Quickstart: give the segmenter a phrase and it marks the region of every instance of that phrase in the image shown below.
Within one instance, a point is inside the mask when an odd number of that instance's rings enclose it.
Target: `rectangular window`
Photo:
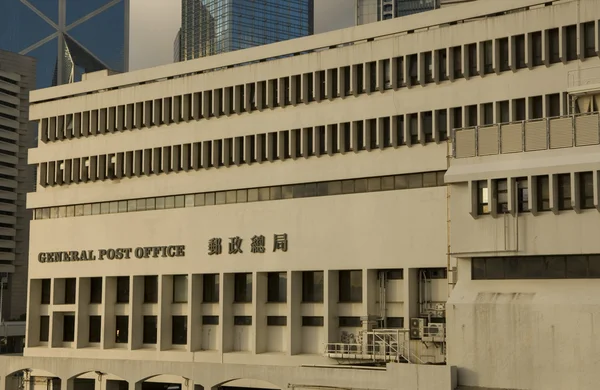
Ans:
[[[339,327],[360,327],[362,326],[362,322],[360,318],[361,317],[352,317],[340,316],[339,319]]]
[[[351,303],[355,303],[362,302],[362,270],[349,270],[347,271],[339,271],[339,302]]]
[[[302,326],[307,326],[320,327],[324,326],[324,317],[320,316],[303,316],[302,319]]]
[[[466,126],[472,127],[478,125],[478,109],[477,105],[466,106],[467,114],[467,122]]]
[[[203,303],[215,303],[219,302],[219,274],[203,274]]]
[[[76,298],[76,278],[66,278],[65,281],[65,288],[64,303],[67,304],[75,304]]]
[[[287,272],[272,272],[267,275],[268,282],[267,301],[275,303],[285,303],[287,299]]]
[[[560,62],[560,44],[559,29],[555,28],[547,31],[548,37],[548,48],[549,52],[548,55],[548,59],[550,64],[554,64]]]
[[[219,317],[217,316],[210,315],[208,316],[202,316],[202,325],[219,325]]]
[[[423,53],[424,66],[423,66],[425,73],[425,83],[432,83],[434,80],[433,73],[432,52],[427,52]]]
[[[596,57],[595,44],[596,39],[595,34],[595,24],[592,20],[592,22],[588,22],[583,24],[582,30],[584,43],[584,58]]]
[[[63,317],[63,341],[66,342],[73,342],[74,340],[75,324],[75,316],[73,315],[69,315],[65,314]]]
[[[396,78],[397,85],[398,87],[402,87],[406,85],[405,83],[404,76],[404,57],[399,57],[395,59],[397,68],[396,71],[397,71],[395,76]]]
[[[436,50],[437,60],[437,67],[438,77],[440,81],[443,81],[448,80],[447,61],[447,49],[441,49],[437,51]]]
[[[324,271],[303,271],[302,274],[302,302],[310,303],[314,303],[323,302]]]
[[[51,290],[51,279],[42,279],[41,284],[41,304],[50,304]]]
[[[455,79],[458,79],[463,77],[462,61],[462,50],[461,46],[457,46],[452,48],[453,75]]]
[[[517,190],[517,204],[519,212],[526,212],[530,211],[529,208],[529,200],[528,181],[527,177],[516,178],[515,182]]]
[[[98,304],[102,303],[102,277],[92,277],[94,278],[90,278],[90,303],[93,304]]]
[[[143,344],[157,344],[157,316],[143,316],[143,341],[142,339]]]
[[[484,74],[490,74],[494,72],[493,61],[493,43],[490,39],[489,41],[485,41],[483,44],[484,66]]]
[[[252,324],[252,317],[250,316],[234,316],[234,325],[239,326],[251,326]]]
[[[468,53],[468,62],[469,76],[476,76],[479,74],[477,70],[477,64],[478,60],[477,55],[477,45],[478,44],[474,43],[473,44],[469,44],[467,47]]]
[[[234,301],[237,303],[252,303],[252,273],[238,273],[234,275]]]
[[[497,201],[497,213],[501,214],[508,213],[508,186],[507,179],[501,179],[496,181]]]
[[[409,74],[408,75],[410,78],[410,84],[415,86],[418,82],[418,54],[408,55]]]
[[[144,276],[144,303],[158,303],[158,276]]]
[[[423,113],[422,114],[422,124],[421,122],[423,133],[425,138],[425,142],[428,143],[433,142],[433,116],[431,111]]]
[[[572,25],[565,28],[566,42],[566,53],[567,61],[572,61],[577,59],[577,48],[578,42],[577,33],[577,29],[576,25]]]
[[[530,118],[528,119],[539,119],[543,117],[543,100],[542,96],[534,96],[536,97],[531,97],[530,104],[531,109],[530,112]]]
[[[493,110],[493,103],[484,103],[486,104],[482,104],[483,118],[483,125],[491,125],[494,123]]]
[[[509,107],[509,101],[500,101],[502,102],[498,102],[498,118],[497,122],[501,123],[505,123],[510,122]]]
[[[522,69],[526,67],[526,63],[525,42],[525,37],[522,33],[522,35],[515,36],[515,59],[517,69]]]
[[[490,213],[489,204],[489,197],[488,184],[486,180],[481,180],[477,182],[477,197],[478,215],[484,215]]]
[[[532,51],[532,58],[533,66],[539,66],[543,64],[542,49],[542,38],[541,31],[531,33]]]
[[[187,316],[172,316],[172,345],[187,345]]]
[[[285,316],[267,316],[267,326],[286,326],[287,324],[287,317]]]
[[[474,258],[472,262],[472,280],[527,279],[568,279],[591,278],[595,279],[600,278],[600,255],[594,254],[589,255],[543,256],[498,257],[484,258]]]
[[[388,270],[385,272],[385,276],[387,280],[402,280],[404,275],[403,274],[403,269],[396,269],[394,270]]]
[[[49,338],[49,316],[45,315],[44,315],[40,317],[40,332],[39,339],[40,337],[40,342],[48,342]]]
[[[572,209],[571,198],[571,174],[561,174],[557,175],[558,189],[558,206],[559,210],[568,210]]]
[[[129,316],[116,316],[115,343],[124,344],[128,343],[128,334]]]
[[[537,176],[537,211],[550,211],[550,191],[549,176]]]
[[[442,110],[438,110],[436,111],[438,116],[437,121],[437,128],[438,140],[440,141],[444,141],[448,139],[448,124],[447,111],[448,110],[444,109]]]
[[[521,121],[526,119],[525,116],[525,108],[526,104],[524,98],[519,99],[513,100],[514,104],[514,108],[513,113],[514,117],[514,121]]]
[[[583,209],[591,209],[595,207],[594,204],[593,178],[593,172],[583,172],[579,174],[580,196],[580,207]]]
[[[129,277],[127,276],[123,276],[121,277],[117,277],[117,295],[116,299],[117,303],[128,303],[129,301]]]
[[[97,315],[93,316],[89,316],[89,342],[92,343],[100,343],[101,339],[101,316],[95,316]]]
[[[173,275],[173,303],[186,303],[188,300],[188,275]]]
[[[499,48],[498,47],[499,63],[499,68],[500,72],[508,71],[510,69],[509,64],[509,38],[502,38],[497,41]]]

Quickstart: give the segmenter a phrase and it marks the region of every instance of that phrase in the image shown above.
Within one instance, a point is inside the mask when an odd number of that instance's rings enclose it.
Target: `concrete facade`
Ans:
[[[247,50],[126,74],[91,74],[83,82],[32,93],[31,118],[39,123],[39,145],[29,153],[29,162],[38,167],[38,188],[28,196],[28,207],[34,210],[31,232],[26,356],[7,359],[0,384],[10,389],[23,383],[71,388],[149,388],[158,381],[187,388],[406,389],[534,389],[595,388],[593,328],[597,271],[598,150],[600,142],[594,80],[600,76],[599,37],[600,4],[591,0],[543,2],[531,0],[480,1],[404,18],[402,25],[389,21]]]
[[[36,126],[29,122],[29,93],[35,86],[35,59],[0,50],[0,155],[0,172],[2,184],[0,199],[0,249],[0,272],[8,273],[8,280],[4,284],[2,316],[3,320],[16,320],[25,315],[26,309],[29,232],[29,223],[32,218],[32,212],[26,208],[26,195],[35,190],[35,167],[27,164],[27,151],[35,146]]]

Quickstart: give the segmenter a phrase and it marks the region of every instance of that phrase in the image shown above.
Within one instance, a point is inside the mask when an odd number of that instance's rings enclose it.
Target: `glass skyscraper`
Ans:
[[[78,81],[83,73],[106,69],[122,72],[128,70],[129,8],[129,0],[0,0],[0,48],[5,50],[37,58],[37,89]]]
[[[313,34],[313,22],[314,0],[182,0],[182,25],[175,41],[175,60],[187,60],[242,49],[300,37]]]
[[[356,0],[355,6],[356,10],[356,24],[359,25],[385,20],[431,10],[439,8],[440,0]]]

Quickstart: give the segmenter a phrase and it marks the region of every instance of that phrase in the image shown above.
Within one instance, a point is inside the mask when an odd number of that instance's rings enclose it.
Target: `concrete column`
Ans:
[[[221,343],[220,348],[221,354],[232,351],[234,346],[233,317],[234,285],[234,274],[219,274],[220,281],[219,285],[220,309],[220,324],[222,325],[217,327],[217,336]]]
[[[369,269],[363,269],[362,272],[362,307],[363,305],[362,314],[364,316],[378,316],[379,314],[378,305],[377,300],[379,296],[379,292],[377,276],[377,270]]]
[[[210,116],[212,107],[211,106],[212,91],[205,91],[203,92],[202,101],[201,116],[204,118],[208,119]]]
[[[128,331],[129,343],[129,349],[133,350],[141,348],[143,343],[143,308],[144,280],[143,276],[133,276],[130,281],[130,299],[128,316],[129,314],[129,327]],[[160,336],[160,334],[157,334],[157,344]],[[157,333],[160,328],[157,322]]]
[[[171,307],[173,288],[173,281],[171,276],[159,275],[158,280],[159,299],[158,300],[158,316],[157,333],[158,351],[164,351],[172,348],[172,314]],[[139,277],[142,281],[143,284],[143,277]]]
[[[75,390],[75,386],[74,385],[75,379],[73,378],[69,378],[61,377],[61,390]]]
[[[288,303],[287,308],[287,343],[289,347],[287,353],[289,355],[295,355],[301,353],[301,347],[303,342],[302,337],[302,315],[301,311],[302,289],[302,272],[298,271],[287,271],[287,278]]]
[[[564,65],[565,64],[567,63],[567,59],[566,40],[566,32],[565,34],[566,27],[559,27],[559,56]]]
[[[545,66],[549,66],[550,64],[550,54],[549,47],[548,30],[542,30],[541,34],[542,44],[542,61]]]
[[[516,37],[512,36],[508,38],[508,57],[509,67],[514,73],[517,69],[516,68],[516,51],[515,38]]]
[[[230,116],[234,111],[234,107],[230,104],[233,99],[233,95],[232,97],[233,92],[231,87],[227,87],[229,88],[225,88],[223,92],[224,96],[224,113],[226,116]],[[177,118],[176,121],[177,123]]]
[[[339,295],[338,291],[339,285],[339,276],[338,271],[328,270],[330,271],[324,271],[324,306],[323,310],[324,316],[324,328],[326,335],[326,342],[335,342],[339,341],[338,332],[338,325],[337,321],[338,315],[338,305]]]
[[[464,78],[468,80],[468,79],[474,75],[470,75],[469,51],[469,46],[468,44],[464,44],[463,46],[462,44],[462,58],[463,56],[462,62],[463,72]]]
[[[216,118],[220,117],[222,111],[223,105],[223,89],[220,88],[218,89],[213,90],[213,114]]]
[[[359,67],[357,65],[353,65],[349,68],[351,68],[351,92],[354,96],[358,95],[360,90],[360,86],[358,86],[358,71]]]
[[[191,352],[197,351],[201,350],[202,344],[202,311],[203,289],[203,276],[198,274],[194,275],[189,275],[188,296],[187,298],[189,310],[188,321],[188,345]]]
[[[264,272],[253,272],[253,281],[252,285],[253,293],[253,306],[254,310],[252,324],[253,332],[255,336],[254,341],[253,353],[257,354],[265,352],[267,348],[267,327],[266,312],[267,292],[268,274]]]
[[[432,56],[433,76],[434,82],[437,84],[441,83],[440,82],[441,76],[439,72],[440,65],[439,67],[440,61],[439,50],[434,50]]]
[[[203,117],[202,116],[202,92],[197,92],[192,95],[192,118],[197,121],[198,120]]]
[[[410,318],[414,318],[419,316],[418,298],[419,286],[418,273],[418,269],[414,268],[404,268],[404,312],[405,324],[410,322]]]

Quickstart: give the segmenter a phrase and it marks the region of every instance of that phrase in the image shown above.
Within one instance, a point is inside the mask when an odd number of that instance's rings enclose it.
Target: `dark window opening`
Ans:
[[[319,302],[323,302],[324,271],[303,271],[302,274],[302,302],[313,303]]]
[[[157,344],[157,316],[143,316],[143,341],[142,339],[143,344]]]
[[[549,176],[540,176],[536,178],[537,184],[537,211],[551,211],[550,204],[550,191]]]
[[[349,302],[347,303],[356,302],[354,303],[362,302],[362,271],[358,270],[354,270],[350,271],[339,271],[339,302]]]
[[[561,174],[557,175],[558,189],[558,206],[559,210],[568,210],[572,209],[571,196],[571,174]]]

